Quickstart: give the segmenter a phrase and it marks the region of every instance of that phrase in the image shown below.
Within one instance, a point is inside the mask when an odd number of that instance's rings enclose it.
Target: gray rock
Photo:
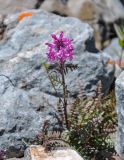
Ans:
[[[120,55],[121,57],[121,48],[118,43],[118,38],[114,38],[109,46],[107,48],[106,47],[104,51],[105,51],[106,56],[109,56],[112,60],[117,61],[119,61]],[[124,54],[122,58],[123,60],[124,58]]]
[[[124,72],[122,72],[116,81],[116,107],[118,118],[118,124],[116,143],[116,149],[117,151],[120,155],[123,160],[124,158],[124,126],[123,128],[124,124]]]
[[[116,68],[115,72],[115,76],[118,77],[122,71],[122,68],[124,68],[124,50],[121,50],[123,49],[119,46],[118,42],[118,38],[114,38],[116,39],[113,39],[111,43],[108,47],[104,49],[104,53],[103,53],[106,57],[110,58],[113,62],[114,64],[115,62],[115,70]],[[121,59],[121,64],[120,62]]]
[[[41,10],[31,10],[34,16],[25,18],[18,23],[17,19],[19,14],[14,15],[13,19],[9,21],[9,15],[5,21],[8,25],[8,29],[2,42],[0,42],[0,111],[0,148],[7,149],[7,157],[21,157],[24,152],[25,146],[23,142],[23,138],[28,144],[35,142],[35,138],[38,132],[42,129],[44,121],[47,119],[50,120],[50,129],[54,128],[52,127],[60,128],[58,119],[57,118],[55,110],[57,98],[55,93],[51,86],[47,76],[46,72],[41,64],[42,62],[46,62],[46,50],[45,41],[51,41],[50,34],[54,32],[54,33],[58,33],[63,30],[65,34],[74,40],[75,54],[74,63],[79,65],[79,69],[77,71],[71,72],[67,75],[66,81],[72,94],[70,96],[74,96],[78,93],[75,80],[78,78],[80,79],[87,93],[92,94],[96,87],[97,82],[101,79],[103,87],[103,92],[106,94],[109,90],[114,78],[114,68],[112,65],[108,65],[108,59],[102,56],[102,53],[99,53],[95,48],[93,37],[93,30],[88,24],[84,23],[77,19],[73,18],[65,18],[54,15]],[[44,99],[48,99],[49,103]]]

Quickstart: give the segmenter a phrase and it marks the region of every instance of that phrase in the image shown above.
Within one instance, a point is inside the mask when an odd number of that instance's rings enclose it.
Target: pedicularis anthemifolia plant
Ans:
[[[68,60],[72,61],[74,54],[74,48],[72,43],[72,39],[65,37],[64,36],[63,32],[60,32],[60,34],[58,38],[55,34],[52,34],[53,43],[46,43],[46,44],[48,47],[48,51],[47,55],[48,57],[48,61],[51,63],[56,62],[58,66],[58,72],[60,75],[61,79],[58,80],[58,77],[55,78],[55,77],[53,74],[50,78],[53,85],[53,86],[55,86],[53,80],[54,80],[59,83],[62,87],[63,93],[63,99],[61,98],[59,98],[60,102],[63,106],[63,121],[66,128],[68,128],[67,111],[67,103],[68,93],[67,86],[65,82],[65,73],[66,75],[65,68],[65,62]],[[54,87],[55,91],[56,91],[55,87]]]
[[[78,66],[67,62],[73,60],[74,54],[74,49],[72,39],[65,37],[63,32],[60,32],[58,37],[54,34],[52,34],[53,43],[45,43],[48,47],[47,57],[50,65],[46,64],[44,65],[48,74],[48,77],[55,91],[59,98],[58,103],[58,107],[59,119],[63,126],[63,132],[57,131],[48,131],[48,124],[47,120],[44,124],[43,131],[40,138],[41,138],[44,146],[47,151],[56,148],[63,146],[67,146],[66,142],[71,146],[80,152],[81,155],[86,156],[91,158],[100,150],[104,150],[112,147],[110,139],[109,134],[115,132],[116,120],[116,115],[114,109],[115,101],[113,92],[108,95],[107,97],[103,98],[101,82],[98,82],[98,85],[94,94],[95,95],[91,97],[87,97],[85,93],[82,85],[80,80],[78,80],[77,85],[79,89],[79,95],[69,103],[68,101],[69,97],[69,92],[66,84],[65,77],[68,72],[78,68]],[[67,107],[71,108],[70,109],[69,113],[67,113]],[[57,92],[61,89],[62,95]]]

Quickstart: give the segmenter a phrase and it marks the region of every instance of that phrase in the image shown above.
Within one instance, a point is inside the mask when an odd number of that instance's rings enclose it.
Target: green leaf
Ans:
[[[121,48],[124,48],[124,40],[119,39],[118,42]]]
[[[46,70],[48,70],[50,65],[46,63],[41,64],[44,66]]]

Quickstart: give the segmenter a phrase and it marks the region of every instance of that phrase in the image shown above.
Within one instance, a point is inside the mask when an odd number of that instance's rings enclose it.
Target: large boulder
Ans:
[[[68,85],[68,89],[72,92],[70,96],[74,96],[78,94],[76,81],[79,77],[81,83],[85,89],[88,94],[92,94],[95,89],[96,89],[98,80],[101,80],[103,88],[103,92],[107,94],[111,85],[113,81],[114,75],[114,67],[108,64],[108,59],[96,50],[94,43],[93,36],[93,30],[88,24],[84,23],[77,19],[73,18],[66,18],[54,15],[41,10],[30,10],[33,16],[24,18],[18,23],[18,15],[20,14],[9,15],[4,21],[7,27],[5,32],[4,39],[0,43],[0,122],[0,148],[7,150],[7,157],[20,157],[24,154],[25,145],[24,140],[29,144],[35,142],[35,138],[38,133],[42,127],[46,119],[50,120],[50,124],[51,128],[54,126],[59,127],[58,122],[55,111],[57,96],[52,88],[47,76],[46,72],[43,66],[40,64],[47,61],[46,54],[46,50],[45,41],[51,41],[50,34],[54,32],[56,34],[62,31],[68,36],[73,39],[75,50],[75,54],[73,63],[78,64],[79,68],[73,72],[69,72],[68,76],[66,77],[66,81]]]
[[[118,62],[121,56],[122,49],[119,45],[118,38],[114,38],[110,44],[109,46],[104,49],[106,56],[109,56],[113,61]],[[124,55],[122,53],[122,61],[124,59]]]
[[[124,67],[124,49],[122,49],[119,45],[118,38],[114,38],[108,47],[104,49],[104,55],[110,58],[111,62],[112,60],[114,65],[115,63],[115,77],[118,77],[122,71]]]
[[[118,118],[118,126],[116,140],[116,149],[117,151],[120,155],[123,160],[124,158],[124,70],[120,75],[116,81],[116,107]]]

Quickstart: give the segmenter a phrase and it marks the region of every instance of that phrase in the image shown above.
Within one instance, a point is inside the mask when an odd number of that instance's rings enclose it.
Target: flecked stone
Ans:
[[[116,82],[116,107],[118,118],[118,126],[116,140],[116,149],[120,156],[121,156],[122,160],[124,159],[124,126],[123,128],[124,124],[124,70],[117,79]]]

